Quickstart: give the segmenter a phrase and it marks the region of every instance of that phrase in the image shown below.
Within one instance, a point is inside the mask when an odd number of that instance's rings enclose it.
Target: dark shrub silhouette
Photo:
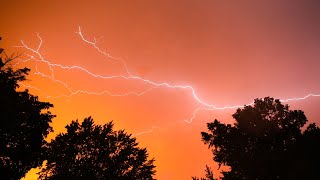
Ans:
[[[113,123],[110,122],[102,126],[100,125],[95,125],[93,119],[90,117],[85,119],[81,124],[77,121],[72,121],[71,124],[66,126],[67,132],[59,134],[48,146],[47,165],[40,174],[41,179],[59,179],[63,178],[76,179],[106,179],[110,180],[145,179],[153,179],[152,177],[155,173],[154,159],[148,160],[148,154],[146,149],[137,147],[136,139],[132,137],[123,130],[117,131],[113,130]]]
[[[218,162],[220,166],[225,165],[230,166],[231,170],[223,173],[223,179],[316,179],[320,179],[319,169],[320,155],[320,129],[315,124],[311,124],[306,128],[303,127],[307,123],[307,119],[303,111],[297,110],[289,110],[289,105],[282,105],[280,101],[267,97],[263,99],[256,99],[253,104],[237,110],[233,117],[235,121],[234,125],[221,123],[217,120],[207,124],[208,132],[202,132],[202,140],[211,148],[214,155],[214,161]]]
[[[9,65],[14,58],[15,57],[8,57],[5,53],[3,49],[0,49],[1,58],[0,59],[0,179],[19,179],[23,177],[27,171],[42,164],[43,160],[43,148],[46,143],[44,139],[52,129],[49,124],[54,116],[47,109],[54,106],[47,102],[43,102],[39,101],[37,96],[29,94],[28,90],[22,91],[16,91],[19,86],[19,82],[26,80],[26,76],[30,70],[26,68],[14,70]]]

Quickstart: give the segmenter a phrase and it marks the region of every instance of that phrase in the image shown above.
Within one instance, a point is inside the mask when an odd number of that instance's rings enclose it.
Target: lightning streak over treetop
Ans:
[[[133,95],[140,96],[145,94],[155,89],[160,87],[176,89],[186,89],[190,91],[193,98],[199,105],[193,112],[192,116],[189,120],[185,120],[186,123],[192,123],[195,118],[197,113],[201,110],[206,110],[210,111],[215,110],[220,110],[240,108],[246,106],[244,105],[238,105],[218,107],[212,104],[207,102],[201,98],[199,96],[196,92],[195,88],[189,85],[173,85],[166,82],[158,83],[148,79],[132,74],[129,70],[126,62],[122,58],[118,58],[114,57],[108,53],[97,46],[97,40],[94,36],[93,41],[88,40],[83,33],[80,26],[77,33],[83,41],[94,48],[100,53],[110,60],[122,62],[121,63],[126,72],[126,75],[110,75],[112,76],[98,74],[94,73],[83,67],[77,65],[69,66],[64,65],[55,63],[51,63],[50,61],[45,59],[40,52],[43,41],[39,34],[36,35],[39,39],[39,43],[36,49],[29,47],[25,42],[21,40],[22,46],[18,46],[24,48],[34,54],[34,55],[25,54],[28,58],[24,60],[19,59],[19,61],[13,66],[16,66],[21,63],[24,63],[30,61],[35,61],[36,63],[35,70],[37,71],[34,73],[43,77],[51,79],[51,80],[64,86],[69,92],[67,95],[51,96],[45,93],[47,98],[71,97],[72,96],[78,94],[101,95],[106,94],[112,96],[126,96]],[[98,92],[83,90],[73,90],[67,83],[62,81],[55,78],[54,71],[53,67],[68,70],[74,69],[79,70],[95,78],[104,79],[121,79],[138,81],[142,82],[151,86],[145,90],[140,92],[129,91],[125,93],[112,93],[106,90]],[[319,97],[320,94],[309,94],[302,97],[297,97],[286,99],[279,100],[283,102],[296,101],[303,100],[312,97]],[[37,63],[45,63],[50,69],[51,75],[47,75],[43,73],[38,70]],[[154,129],[159,127],[153,126],[151,130],[150,130],[135,134],[140,135],[147,133],[151,133]],[[27,88],[32,88],[41,91],[41,89],[34,87],[30,85],[20,84]],[[245,105],[252,105],[252,102]],[[37,58],[34,56],[36,54]]]

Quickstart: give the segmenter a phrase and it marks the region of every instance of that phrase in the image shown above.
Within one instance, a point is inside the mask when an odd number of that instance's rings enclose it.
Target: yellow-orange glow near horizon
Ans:
[[[1,14],[3,18],[0,33],[3,38],[2,45],[9,52],[23,52],[23,56],[18,59],[13,66],[30,68],[29,81],[21,83],[21,87],[30,89],[31,93],[38,95],[42,101],[48,101],[55,104],[51,111],[57,115],[52,124],[55,132],[49,135],[48,139],[54,138],[55,134],[64,131],[64,126],[72,120],[92,116],[97,123],[101,124],[111,120],[115,121],[116,129],[124,129],[136,136],[141,146],[147,147],[151,157],[156,157],[156,179],[191,179],[191,176],[202,176],[206,164],[212,166],[215,173],[219,172],[217,164],[213,163],[211,153],[201,141],[200,132],[206,130],[206,122],[218,119],[226,123],[233,123],[231,116],[236,108],[251,104],[253,99],[268,96],[280,99],[294,108],[303,110],[311,122],[318,122],[319,115],[316,108],[320,103],[319,65],[320,49],[320,26],[317,20],[320,16],[320,3],[311,0],[307,2],[294,1],[230,1],[226,2],[214,1],[198,1],[194,0],[179,2],[147,1],[148,0],[120,2],[96,0],[88,2],[69,2],[59,1],[51,2],[14,0],[4,2]],[[37,176],[33,169],[25,178],[34,180]]]

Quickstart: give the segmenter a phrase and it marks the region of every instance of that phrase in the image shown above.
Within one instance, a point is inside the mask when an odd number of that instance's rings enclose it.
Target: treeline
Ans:
[[[10,66],[16,56],[8,56],[3,49],[0,49],[0,154],[0,179],[9,180],[21,179],[32,168],[40,167],[39,179],[107,179],[112,180],[143,179],[147,180],[154,179],[155,171],[154,159],[149,159],[146,148],[140,148],[135,138],[123,130],[113,130],[113,121],[102,125],[96,125],[91,117],[85,118],[80,124],[77,119],[66,126],[66,133],[59,133],[50,143],[45,140],[47,136],[53,129],[50,124],[54,118],[49,109],[53,107],[52,103],[39,101],[38,97],[30,94],[28,90],[18,91],[19,83],[25,81],[30,69],[26,68],[20,69],[14,69]],[[46,162],[45,166],[41,165]]]
[[[60,133],[48,143],[45,139],[53,130],[50,124],[55,116],[48,110],[54,106],[48,102],[40,102],[37,96],[31,95],[28,90],[18,91],[19,83],[25,81],[30,69],[26,68],[20,69],[12,69],[11,63],[16,57],[7,55],[2,48],[0,50],[0,179],[20,179],[32,168],[40,167],[39,179],[100,179],[117,180],[154,179],[155,171],[154,159],[149,159],[146,148],[140,148],[135,138],[123,130],[113,130],[113,122],[109,122],[103,125],[96,125],[91,117],[85,118],[80,124],[77,119],[66,126],[66,133]],[[290,110],[288,105],[283,105],[280,100],[267,97],[262,99],[255,99],[254,103],[240,108],[233,114],[234,124],[224,124],[217,120],[207,123],[207,132],[201,132],[202,140],[213,152],[213,160],[221,166],[229,166],[229,171],[222,171],[222,179],[262,180],[277,179],[320,179],[320,128],[314,123],[310,124],[302,110]],[[205,178],[191,177],[195,180],[212,180],[216,179],[210,167],[206,165]],[[45,166],[41,165],[46,162]]]

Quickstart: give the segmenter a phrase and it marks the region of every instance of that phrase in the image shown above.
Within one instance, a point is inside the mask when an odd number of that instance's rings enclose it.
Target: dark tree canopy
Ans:
[[[71,124],[66,126],[67,132],[59,134],[48,146],[47,167],[43,169],[40,174],[42,179],[61,179],[62,177],[72,179],[106,179],[110,180],[145,179],[152,179],[155,172],[154,159],[148,160],[148,154],[146,149],[137,147],[136,139],[132,137],[123,130],[117,131],[113,130],[113,123],[110,122],[102,126],[100,125],[95,125],[93,119],[90,117],[85,119],[81,124],[77,121],[72,121]]]
[[[39,101],[37,96],[29,94],[28,90],[22,91],[18,91],[19,86],[19,82],[26,80],[26,76],[30,70],[26,68],[14,70],[9,65],[13,58],[6,55],[3,49],[0,49],[1,58],[0,59],[0,175],[1,179],[19,179],[24,176],[27,171],[42,164],[43,158],[44,147],[46,143],[45,138],[52,129],[49,124],[54,116],[47,109],[54,106],[47,102],[43,102]]]
[[[308,121],[302,110],[289,110],[289,105],[282,105],[280,101],[267,97],[263,99],[256,99],[253,104],[237,110],[233,117],[235,121],[234,125],[221,123],[217,120],[207,124],[208,132],[202,132],[202,139],[208,146],[213,148],[212,151],[214,155],[214,161],[218,162],[220,166],[223,165],[230,166],[231,170],[223,173],[223,179],[320,179],[319,169],[320,157],[320,129],[315,124],[311,124],[305,128],[304,126]]]

